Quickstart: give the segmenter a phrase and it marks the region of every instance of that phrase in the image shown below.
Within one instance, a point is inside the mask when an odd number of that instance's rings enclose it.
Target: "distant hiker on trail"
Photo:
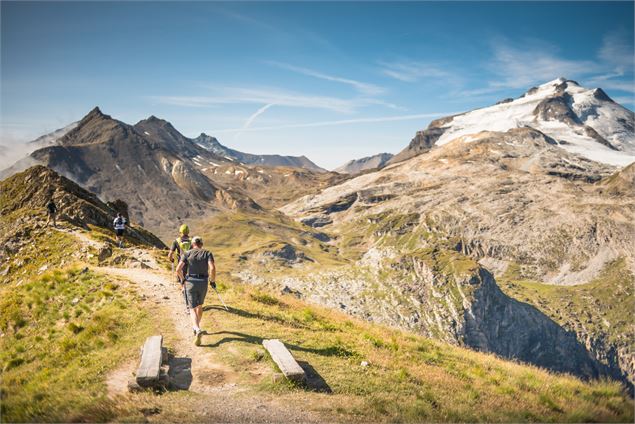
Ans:
[[[175,263],[178,267],[179,262],[184,253],[191,249],[192,242],[189,237],[189,228],[187,224],[182,224],[179,229],[180,234],[179,237],[174,240],[171,246],[168,256],[168,259],[173,265],[172,269],[174,273]],[[181,284],[184,282],[180,278],[178,273],[176,273],[176,281]]]
[[[116,218],[114,219],[113,224],[116,233],[116,237],[118,244],[119,248],[123,247],[123,237],[127,223],[125,218],[123,217],[121,213],[118,213]]]
[[[185,291],[186,301],[190,309],[190,314],[193,332],[195,336],[195,345],[200,346],[201,342],[201,338],[204,333],[200,326],[203,311],[202,306],[204,302],[207,291],[207,282],[214,290],[216,287],[216,270],[213,256],[211,252],[202,248],[203,242],[200,237],[195,236],[192,240],[192,249],[184,253],[181,257],[177,270],[178,273],[185,285]]]
[[[53,224],[53,225],[56,229],[56,219],[57,207],[53,200],[52,196],[46,205],[48,216],[46,225],[48,226],[52,218]]]

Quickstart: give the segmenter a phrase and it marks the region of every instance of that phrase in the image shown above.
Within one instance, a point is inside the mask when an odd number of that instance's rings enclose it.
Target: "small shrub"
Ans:
[[[256,293],[250,295],[251,299],[252,299],[257,302],[268,305],[273,306],[280,305],[281,303],[279,300],[272,296],[265,293]]]

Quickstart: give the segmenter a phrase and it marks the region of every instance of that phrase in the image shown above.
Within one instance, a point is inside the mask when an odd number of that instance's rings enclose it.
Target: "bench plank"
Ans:
[[[305,372],[296,361],[284,345],[284,344],[277,339],[273,339],[271,340],[263,340],[263,345],[286,378],[290,380],[300,382],[305,380],[306,378]]]
[[[162,343],[163,337],[160,335],[148,337],[142,349],[141,361],[137,371],[136,380],[140,386],[148,386],[156,384],[159,380],[160,374],[160,369],[162,361]]]

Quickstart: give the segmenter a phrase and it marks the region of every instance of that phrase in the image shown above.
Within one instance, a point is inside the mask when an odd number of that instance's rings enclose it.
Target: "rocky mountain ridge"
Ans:
[[[354,175],[364,171],[384,167],[393,157],[393,155],[389,153],[381,153],[379,154],[352,160],[333,170],[335,172]]]
[[[266,154],[259,155],[241,152],[227,147],[223,145],[214,137],[202,133],[197,137],[192,140],[198,145],[218,155],[241,164],[248,165],[255,165],[269,167],[290,167],[304,169],[315,172],[326,172],[326,170],[318,166],[305,156],[290,156]]]
[[[49,199],[53,199],[58,209],[57,218],[60,223],[65,222],[73,226],[89,231],[94,227],[110,229],[114,218],[119,211],[127,216],[127,204],[119,200],[107,204],[98,199],[96,195],[82,188],[70,180],[43,166],[34,166],[0,182],[0,212],[4,218],[0,227],[0,261],[17,252],[22,246],[31,242],[32,233],[40,233],[48,231],[40,221],[44,221],[46,206]],[[129,241],[150,247],[166,248],[162,241],[132,220],[128,225],[127,237]],[[45,250],[53,246],[40,246]]]
[[[129,205],[131,218],[145,226],[161,232],[161,228],[168,222],[176,222],[211,208],[260,208],[246,194],[219,185],[202,174],[192,162],[195,157],[208,161],[227,162],[184,138],[168,122],[154,118],[143,120],[134,127],[114,119],[95,108],[80,121],[77,126],[60,138],[54,145],[36,150],[31,154],[27,166],[34,160],[70,178],[103,199],[122,199]],[[19,162],[12,171],[19,171]]]
[[[293,167],[249,165],[240,164],[235,158],[225,156],[226,151],[215,153],[184,136],[167,121],[153,116],[130,125],[112,118],[95,108],[77,123],[56,135],[63,134],[51,143],[53,136],[47,137],[47,146],[36,150],[27,157],[2,173],[5,177],[35,164],[43,164],[68,177],[104,199],[122,198],[130,207],[130,212],[134,219],[161,235],[172,235],[174,223],[226,209],[258,210],[262,207],[252,199],[256,198],[267,207],[276,207],[334,181],[341,178],[332,173],[308,171],[294,166],[311,166],[312,162],[298,158]],[[236,151],[229,152],[249,160],[256,158]]]

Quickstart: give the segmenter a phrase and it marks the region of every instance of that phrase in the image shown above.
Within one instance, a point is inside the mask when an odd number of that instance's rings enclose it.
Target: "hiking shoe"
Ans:
[[[200,346],[201,344],[202,335],[204,334],[203,330],[198,329],[200,330],[196,331],[195,338],[195,344],[196,346]]]

